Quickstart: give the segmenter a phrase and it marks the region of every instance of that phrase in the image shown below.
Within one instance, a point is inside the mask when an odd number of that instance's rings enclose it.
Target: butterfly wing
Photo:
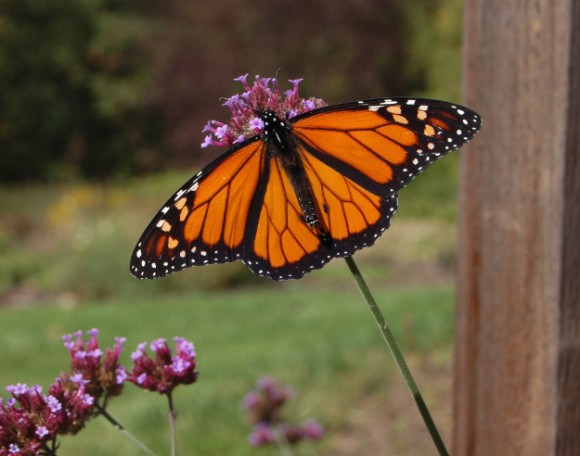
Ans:
[[[247,252],[244,262],[253,272],[259,275],[265,275],[276,280],[300,277],[304,274],[301,270],[306,262],[313,261],[319,249],[320,241],[316,233],[305,223],[301,208],[294,190],[287,174],[279,158],[273,156],[266,162],[267,185],[259,205],[260,209],[254,224],[252,249]]]
[[[262,183],[265,157],[265,144],[256,137],[231,149],[219,157],[187,182],[171,197],[153,219],[142,235],[132,255],[130,269],[133,275],[139,278],[154,278],[161,277],[193,265],[229,262],[243,257],[247,235],[247,225],[249,221],[256,218],[252,213],[255,199]]]
[[[397,208],[397,193],[427,166],[442,156],[466,143],[480,129],[480,117],[466,108],[439,101],[400,98],[396,99],[376,99],[328,107],[307,113],[293,119],[292,133],[295,140],[295,151],[303,164],[315,205],[320,226],[318,230],[328,235],[330,243],[325,243],[315,229],[306,224],[297,199],[283,167],[275,159],[271,160],[270,178],[261,209],[252,251],[248,252],[247,264],[254,272],[278,280],[301,277],[308,272],[322,267],[333,258],[349,256],[361,248],[372,245],[389,226],[391,218]]]
[[[436,100],[409,98],[391,98],[387,99],[374,99],[326,107],[306,113],[293,119],[293,133],[307,151],[345,176],[379,195],[388,196],[404,187],[431,163],[468,142],[477,132],[481,125],[481,119],[476,113],[464,107]]]
[[[308,176],[310,189],[318,210],[319,227],[311,227],[306,222],[294,189],[280,160],[274,156],[268,163],[268,184],[263,195],[257,224],[254,229],[253,248],[247,252],[244,262],[255,274],[267,276],[275,280],[296,279],[313,270],[321,268],[334,257],[349,256],[356,250],[372,244],[380,234],[388,228],[391,216],[397,208],[397,194],[384,197],[368,190],[300,148],[296,151],[301,158]],[[325,232],[332,238],[327,242],[320,236]]]

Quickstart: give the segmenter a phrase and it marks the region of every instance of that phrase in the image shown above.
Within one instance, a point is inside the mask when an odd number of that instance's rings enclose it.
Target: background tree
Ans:
[[[75,174],[95,176],[126,172],[133,168],[138,149],[155,142],[154,135],[145,128],[152,123],[152,112],[142,96],[148,70],[144,64],[140,43],[145,26],[142,16],[147,8],[137,2],[108,2],[104,0],[56,0],[49,2],[34,0],[2,0],[0,14],[0,91],[2,99],[0,106],[0,147],[2,151],[0,179],[8,181],[27,179],[56,179]]]

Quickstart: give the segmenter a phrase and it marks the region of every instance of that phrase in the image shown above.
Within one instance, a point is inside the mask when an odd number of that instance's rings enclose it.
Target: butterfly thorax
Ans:
[[[298,201],[305,221],[311,229],[315,231],[326,246],[331,247],[331,241],[327,231],[321,225],[310,184],[306,175],[303,162],[297,150],[297,143],[295,137],[290,134],[291,130],[291,126],[289,122],[281,119],[272,111],[266,111],[260,116],[264,124],[264,129],[262,135],[262,139],[266,145],[269,159],[274,158],[278,159],[282,165],[289,179]]]

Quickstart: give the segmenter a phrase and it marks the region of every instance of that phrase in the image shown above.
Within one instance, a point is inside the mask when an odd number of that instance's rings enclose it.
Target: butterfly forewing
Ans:
[[[246,256],[244,263],[255,273],[259,275],[265,275],[276,280],[301,277],[310,263],[319,263],[317,252],[320,247],[320,239],[315,232],[305,223],[301,208],[293,188],[280,160],[276,157],[272,157],[266,162],[268,181],[261,204],[253,241],[253,248]]]
[[[134,251],[131,262],[131,272],[138,278],[152,278],[161,277],[190,266],[233,261],[243,257],[246,228],[251,215],[251,209],[262,173],[265,147],[262,142],[256,140],[228,152],[220,157],[187,182],[171,197],[157,214],[143,234]]]
[[[429,164],[469,141],[481,127],[481,119],[477,114],[464,107],[434,100],[401,98],[367,100],[322,108],[314,112],[304,114],[296,118],[293,125],[293,132],[311,152],[344,174],[367,187],[375,186],[376,191],[387,195],[404,187]]]

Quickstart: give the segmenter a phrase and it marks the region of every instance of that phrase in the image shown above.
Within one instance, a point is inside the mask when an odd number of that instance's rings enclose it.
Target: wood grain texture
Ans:
[[[464,102],[482,115],[484,123],[481,133],[462,155],[460,205],[458,300],[457,311],[453,454],[459,456],[508,455],[580,455],[580,101],[579,64],[580,2],[573,0],[544,0],[512,2],[501,0],[467,0],[465,5]]]

